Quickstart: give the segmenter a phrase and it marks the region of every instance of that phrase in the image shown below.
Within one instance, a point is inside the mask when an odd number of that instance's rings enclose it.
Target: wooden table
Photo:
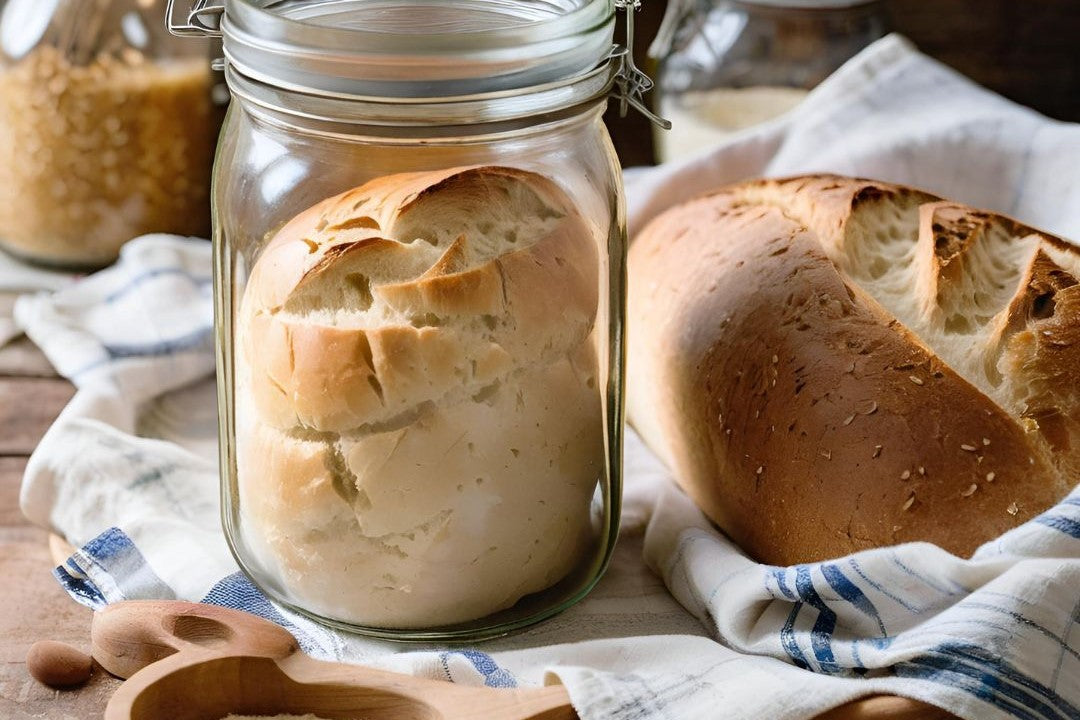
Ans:
[[[75,391],[67,381],[56,376],[46,359],[27,339],[22,338],[0,349],[0,663],[0,717],[4,720],[84,720],[101,717],[108,699],[120,682],[96,668],[90,683],[80,689],[62,692],[48,689],[30,678],[24,662],[29,647],[39,639],[60,639],[88,652],[91,611],[70,599],[49,572],[52,567],[46,531],[30,524],[21,513],[18,502],[19,487],[27,459],[39,439]]]

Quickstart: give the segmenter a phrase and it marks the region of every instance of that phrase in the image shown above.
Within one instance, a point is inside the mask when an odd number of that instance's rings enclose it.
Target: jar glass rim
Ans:
[[[313,3],[307,2],[295,6],[306,10],[309,14],[299,15],[271,11],[274,6],[284,7],[290,5],[290,0],[227,0],[229,12],[244,13],[246,19],[260,18],[259,22],[267,23],[264,28],[270,30],[274,29],[274,23],[280,23],[277,32],[287,32],[288,26],[303,26],[330,40],[346,38],[353,44],[359,40],[366,47],[389,50],[397,49],[392,45],[402,37],[423,37],[427,49],[434,51],[454,47],[470,48],[485,39],[494,44],[505,43],[542,32],[545,37],[579,33],[581,28],[614,13],[613,3],[609,0],[545,0],[547,6],[562,5],[571,9],[563,13],[550,13],[548,17],[518,23],[508,26],[465,31],[458,30],[442,33],[398,31],[386,26],[376,30],[335,27],[311,20],[317,16],[309,12],[315,8],[346,4],[339,0],[325,0]],[[362,5],[445,6],[445,0],[344,0],[360,9]],[[536,1],[524,0],[529,5],[535,7]]]
[[[594,68],[610,56],[614,29],[614,0],[468,0],[451,5],[437,0],[326,0],[298,3],[293,0],[226,0],[221,26],[227,59],[242,73],[266,82],[324,92],[389,97],[443,97],[467,95],[539,85]],[[428,13],[428,19],[409,28],[405,20],[398,32],[390,31],[395,14],[405,18],[409,12]],[[501,16],[509,18],[505,22],[476,29],[468,28],[469,17]],[[535,17],[514,21],[512,12],[530,10]],[[376,30],[360,26],[367,20],[378,20]],[[536,16],[540,7],[550,8],[547,18]]]

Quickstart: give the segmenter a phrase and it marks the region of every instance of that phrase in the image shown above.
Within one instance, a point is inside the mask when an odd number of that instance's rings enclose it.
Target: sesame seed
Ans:
[[[988,472],[985,477],[986,481],[988,482],[992,482],[996,479],[996,474],[993,472]]]
[[[985,437],[981,440],[984,446],[989,446],[991,443],[990,439]]]
[[[918,472],[921,476],[925,476],[926,474],[925,467],[923,466],[919,466],[918,468]]]
[[[1015,516],[1018,512],[1019,508],[1015,502],[1013,502],[1005,509],[1009,514]]]
[[[778,355],[774,354],[771,359],[773,364],[777,364],[779,360]]]
[[[756,471],[757,476],[762,474],[764,469],[763,466],[759,466]]]
[[[969,452],[975,452],[976,448],[974,446],[967,444],[961,444],[960,448],[964,451]]]
[[[843,425],[846,426],[850,425],[854,420],[856,416],[855,414],[851,414],[843,421]]]
[[[725,431],[725,434],[729,436],[732,434],[732,430],[731,428],[727,428]]]
[[[972,496],[976,491],[978,487],[976,483],[972,483],[967,490],[961,492],[961,496],[966,498]]]
[[[908,377],[910,381],[915,384],[921,386],[924,384],[923,380],[916,376],[912,375]]]
[[[754,418],[757,419],[760,417],[760,410],[755,410]]]
[[[911,508],[915,501],[915,494],[913,491],[902,507],[902,511],[907,511]]]
[[[883,447],[882,445],[875,445],[874,451],[872,457],[873,458],[878,458],[881,454]]]
[[[904,470],[901,474],[900,478],[903,480],[908,480],[911,476],[911,474],[910,470]]]

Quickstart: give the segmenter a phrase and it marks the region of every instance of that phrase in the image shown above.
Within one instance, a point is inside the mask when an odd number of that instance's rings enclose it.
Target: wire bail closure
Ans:
[[[167,0],[166,9],[166,23],[170,34],[179,37],[221,37],[220,23],[225,10],[223,2],[219,4],[208,0],[195,0],[190,6],[186,19],[178,23],[174,18],[174,10],[175,0]]]
[[[610,57],[619,61],[620,65],[612,92],[612,96],[620,100],[620,116],[625,117],[628,112],[628,106],[632,106],[654,124],[663,129],[668,130],[672,127],[670,121],[652,112],[645,102],[643,95],[654,88],[654,82],[648,75],[636,66],[633,58],[634,36],[634,13],[641,8],[641,0],[614,0],[614,7],[626,12],[626,37],[625,46],[614,46]]]

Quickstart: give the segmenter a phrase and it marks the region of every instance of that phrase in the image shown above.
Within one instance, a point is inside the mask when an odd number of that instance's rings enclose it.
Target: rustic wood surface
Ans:
[[[19,487],[28,456],[40,437],[74,392],[70,384],[56,376],[44,358],[25,338],[0,350],[0,579],[0,690],[0,717],[4,720],[83,720],[102,716],[107,700],[120,683],[96,667],[91,681],[80,689],[64,691],[50,690],[30,678],[25,665],[26,653],[34,642],[44,639],[61,640],[89,652],[91,612],[69,599],[49,573],[53,565],[49,554],[47,532],[28,523],[18,506]]]

